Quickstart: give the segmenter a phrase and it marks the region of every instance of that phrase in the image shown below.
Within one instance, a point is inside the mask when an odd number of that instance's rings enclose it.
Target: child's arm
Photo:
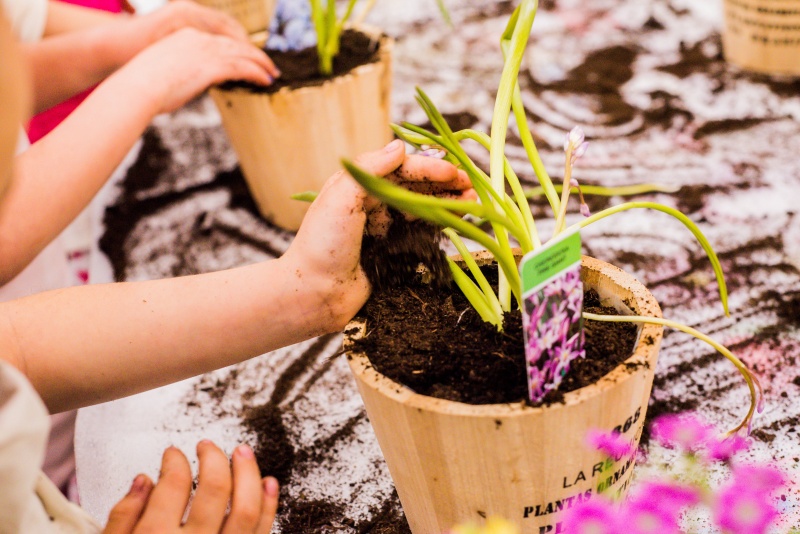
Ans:
[[[0,286],[17,274],[81,212],[116,168],[156,114],[174,110],[211,85],[227,79],[247,79],[259,84],[270,84],[273,66],[265,54],[248,43],[191,29],[181,29],[149,47],[98,87],[65,121],[15,160],[14,178],[0,204]]]
[[[57,0],[47,0],[47,16],[44,29],[44,37],[48,37],[92,28],[116,20],[116,14],[105,11],[68,3]]]
[[[367,299],[370,287],[359,263],[361,241],[368,213],[375,212],[375,203],[346,173],[339,173],[328,182],[311,208],[289,251],[279,259],[230,270],[166,280],[89,286],[53,291],[0,305],[0,355],[23,371],[53,412],[75,408],[126,396],[215,369],[321,334],[341,330]],[[396,141],[380,151],[365,155],[358,162],[366,169],[385,176],[401,165],[409,180],[446,182],[448,190],[463,190],[465,196],[475,197],[465,174],[443,160],[405,155],[402,142]]]
[[[31,69],[34,85],[35,111],[40,112],[100,82],[148,46],[180,29],[190,27],[209,33],[227,36],[242,42],[248,42],[247,33],[234,19],[223,13],[189,1],[175,1],[154,12],[140,17],[117,15],[57,2],[50,2],[46,34],[54,35],[39,42],[25,45],[23,49]]]

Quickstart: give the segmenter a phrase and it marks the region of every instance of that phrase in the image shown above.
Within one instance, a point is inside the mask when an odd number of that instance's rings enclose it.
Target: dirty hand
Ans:
[[[174,111],[212,85],[228,80],[245,80],[261,85],[269,85],[280,73],[265,53],[253,45],[221,35],[214,35],[185,27],[150,46],[134,58],[107,81],[119,84],[121,92],[134,98],[145,97],[150,103],[154,114]]]
[[[270,476],[262,480],[252,451],[246,444],[236,448],[229,462],[225,454],[210,441],[202,441],[197,446],[199,462],[199,479],[196,492],[186,522],[182,522],[192,489],[192,475],[188,461],[181,451],[171,446],[164,452],[159,481],[156,485],[145,475],[137,475],[128,494],[111,510],[104,534],[129,534],[141,532],[224,534],[244,533],[269,534],[276,514],[278,503],[278,482]],[[230,513],[225,514],[230,501]]]
[[[389,217],[385,206],[373,198],[345,171],[339,171],[328,180],[311,206],[292,245],[282,259],[291,263],[303,275],[303,280],[316,285],[315,292],[331,317],[331,323],[326,325],[330,331],[341,329],[366,302],[370,289],[366,276],[360,265],[361,244],[364,233],[384,235],[388,227]],[[466,174],[445,160],[415,155],[406,155],[403,141],[395,140],[381,150],[364,154],[356,159],[355,163],[365,170],[379,176],[383,176],[411,190],[456,198],[475,199],[476,195]]]

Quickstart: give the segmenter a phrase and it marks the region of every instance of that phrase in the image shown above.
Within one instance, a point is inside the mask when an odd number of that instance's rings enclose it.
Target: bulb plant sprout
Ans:
[[[319,72],[322,76],[329,77],[333,75],[333,61],[340,51],[341,34],[353,15],[358,0],[349,0],[341,14],[337,13],[336,0],[280,0],[276,10],[276,16],[270,28],[270,37],[267,43],[268,48],[284,51],[291,49],[301,49],[316,44],[319,61]],[[375,4],[377,0],[367,0],[356,19],[356,25],[363,20]],[[449,24],[449,17],[442,0],[436,0],[443,17]]]
[[[400,210],[440,226],[464,259],[469,275],[449,259],[449,264],[456,283],[483,320],[501,329],[504,313],[523,305],[521,281],[512,246],[518,246],[524,255],[543,246],[528,200],[528,195],[504,153],[510,117],[513,113],[523,147],[540,186],[539,192],[545,196],[555,219],[553,240],[623,211],[642,208],[660,211],[677,219],[693,234],[708,256],[715,273],[724,312],[729,315],[725,279],[717,256],[703,233],[686,215],[669,206],[649,201],[626,202],[590,215],[578,182],[572,178],[572,168],[589,146],[579,126],[566,135],[564,145],[565,156],[564,181],[558,188],[546,171],[529,128],[517,78],[538,6],[538,0],[522,0],[510,18],[501,40],[504,63],[493,114],[490,135],[469,129],[453,131],[424,91],[418,88],[417,100],[433,126],[434,132],[408,123],[393,126],[395,133],[414,147],[452,162],[467,173],[478,196],[478,202],[432,197],[414,193],[362,170],[349,161],[342,162],[352,176],[375,197]],[[760,387],[755,377],[737,357],[720,344],[693,328],[665,319],[633,315],[609,316],[584,313],[583,318],[599,321],[653,323],[677,329],[701,339],[723,354],[741,372],[749,388],[751,402],[747,414],[731,434],[747,429],[756,410],[760,410]],[[495,291],[468,252],[463,238],[471,239],[487,249],[495,258],[499,268],[499,282]],[[489,151],[489,174],[479,168],[466,153],[461,143],[468,140],[476,142]],[[578,192],[583,220],[570,226],[566,222],[567,207],[573,188]],[[492,233],[483,230],[464,216],[488,223]]]

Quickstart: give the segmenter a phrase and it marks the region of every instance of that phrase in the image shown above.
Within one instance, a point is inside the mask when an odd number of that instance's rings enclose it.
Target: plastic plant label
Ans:
[[[523,307],[522,314],[529,396],[531,402],[540,402],[549,391],[557,389],[574,359],[584,357],[583,321],[582,317],[583,299],[583,285],[580,278],[581,264],[581,241],[579,231],[559,236],[538,249],[525,255],[520,264],[520,268],[523,296]]]

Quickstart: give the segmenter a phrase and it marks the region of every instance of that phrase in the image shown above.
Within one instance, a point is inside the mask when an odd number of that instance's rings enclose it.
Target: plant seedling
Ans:
[[[671,207],[651,201],[627,202],[590,215],[581,194],[578,182],[572,178],[572,167],[588,148],[582,131],[578,126],[566,135],[564,145],[566,161],[563,184],[558,189],[545,170],[528,126],[517,77],[538,6],[538,0],[523,0],[512,15],[501,39],[504,64],[494,108],[490,135],[468,129],[454,132],[423,90],[417,88],[417,100],[436,131],[430,131],[408,123],[392,126],[396,134],[419,150],[432,150],[467,173],[479,198],[478,202],[436,198],[412,192],[362,170],[349,161],[343,161],[345,168],[372,195],[391,206],[440,226],[464,259],[470,277],[450,259],[449,264],[457,285],[483,319],[502,330],[503,314],[514,307],[523,308],[523,295],[521,277],[514,258],[512,239],[526,255],[543,247],[525,191],[504,153],[510,115],[514,114],[520,138],[530,163],[553,213],[555,224],[553,240],[617,213],[632,209],[646,208],[663,212],[675,218],[691,231],[708,256],[715,274],[724,311],[728,316],[727,289],[720,263],[709,242],[697,226],[686,215]],[[762,409],[761,390],[756,378],[737,357],[719,343],[691,327],[665,319],[635,315],[611,316],[583,313],[583,318],[600,321],[650,323],[671,327],[690,334],[708,343],[733,363],[749,386],[751,403],[746,416],[729,434],[748,429],[755,411]],[[498,290],[494,290],[470,255],[463,238],[472,239],[492,253],[499,266]],[[488,175],[475,164],[460,144],[465,140],[476,141],[489,151],[490,167]],[[579,192],[582,212],[586,218],[570,227],[566,225],[567,206],[573,188]],[[464,214],[491,225],[491,234],[466,219]]]
[[[341,34],[353,15],[358,0],[349,0],[340,16],[337,12],[335,0],[309,0],[310,13],[299,4],[302,0],[283,0],[278,6],[278,14],[286,27],[285,31],[289,34],[275,42],[271,36],[267,46],[274,46],[280,50],[302,48],[315,41],[319,60],[319,73],[325,77],[333,76],[333,61],[340,51]],[[377,0],[367,0],[360,12],[355,18],[357,25],[361,23],[374,6]],[[442,0],[435,0],[446,23],[450,24],[450,18]],[[316,39],[306,31],[309,17]],[[277,29],[276,25],[271,31]]]

